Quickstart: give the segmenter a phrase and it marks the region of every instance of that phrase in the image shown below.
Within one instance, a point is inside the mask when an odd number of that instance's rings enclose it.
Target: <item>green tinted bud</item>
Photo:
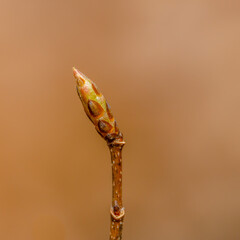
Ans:
[[[110,107],[105,98],[94,83],[87,77],[75,68],[73,68],[74,77],[76,78],[77,82],[77,91],[83,105],[85,111],[87,115],[94,125],[99,134],[109,142],[111,142],[117,139],[122,141],[122,135],[117,127],[116,122],[112,114]]]

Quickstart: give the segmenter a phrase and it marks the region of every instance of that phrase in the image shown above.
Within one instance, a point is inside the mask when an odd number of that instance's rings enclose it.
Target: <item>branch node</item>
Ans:
[[[125,209],[122,207],[116,214],[116,209],[115,211],[114,207],[111,207],[110,209],[110,213],[113,218],[117,221],[119,221],[123,219],[125,215]]]

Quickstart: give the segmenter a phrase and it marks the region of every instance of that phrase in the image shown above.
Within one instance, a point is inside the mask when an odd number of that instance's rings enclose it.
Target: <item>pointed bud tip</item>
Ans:
[[[84,86],[83,85],[85,82],[85,76],[78,70],[74,67],[72,68],[73,70],[73,74],[76,80],[77,80],[77,84],[80,86]]]
[[[76,78],[77,78],[78,70],[74,67],[72,68],[74,76]]]

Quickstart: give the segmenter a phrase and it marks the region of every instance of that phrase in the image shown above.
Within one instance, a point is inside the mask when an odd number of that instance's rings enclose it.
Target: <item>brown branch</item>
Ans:
[[[124,141],[115,141],[109,144],[109,148],[111,156],[112,172],[112,206],[110,210],[111,219],[110,232],[110,240],[120,240],[122,239],[122,235],[123,223],[125,212],[122,201],[122,149],[125,143]]]

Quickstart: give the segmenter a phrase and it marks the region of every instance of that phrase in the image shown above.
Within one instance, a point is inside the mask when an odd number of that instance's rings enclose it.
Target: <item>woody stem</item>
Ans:
[[[111,216],[110,236],[110,240],[121,240],[122,238],[122,233],[124,216],[125,212],[123,207],[122,198],[122,149],[125,143],[126,142],[115,142],[115,141],[111,143],[110,142],[109,147],[111,156],[112,170],[112,206],[110,210]]]

